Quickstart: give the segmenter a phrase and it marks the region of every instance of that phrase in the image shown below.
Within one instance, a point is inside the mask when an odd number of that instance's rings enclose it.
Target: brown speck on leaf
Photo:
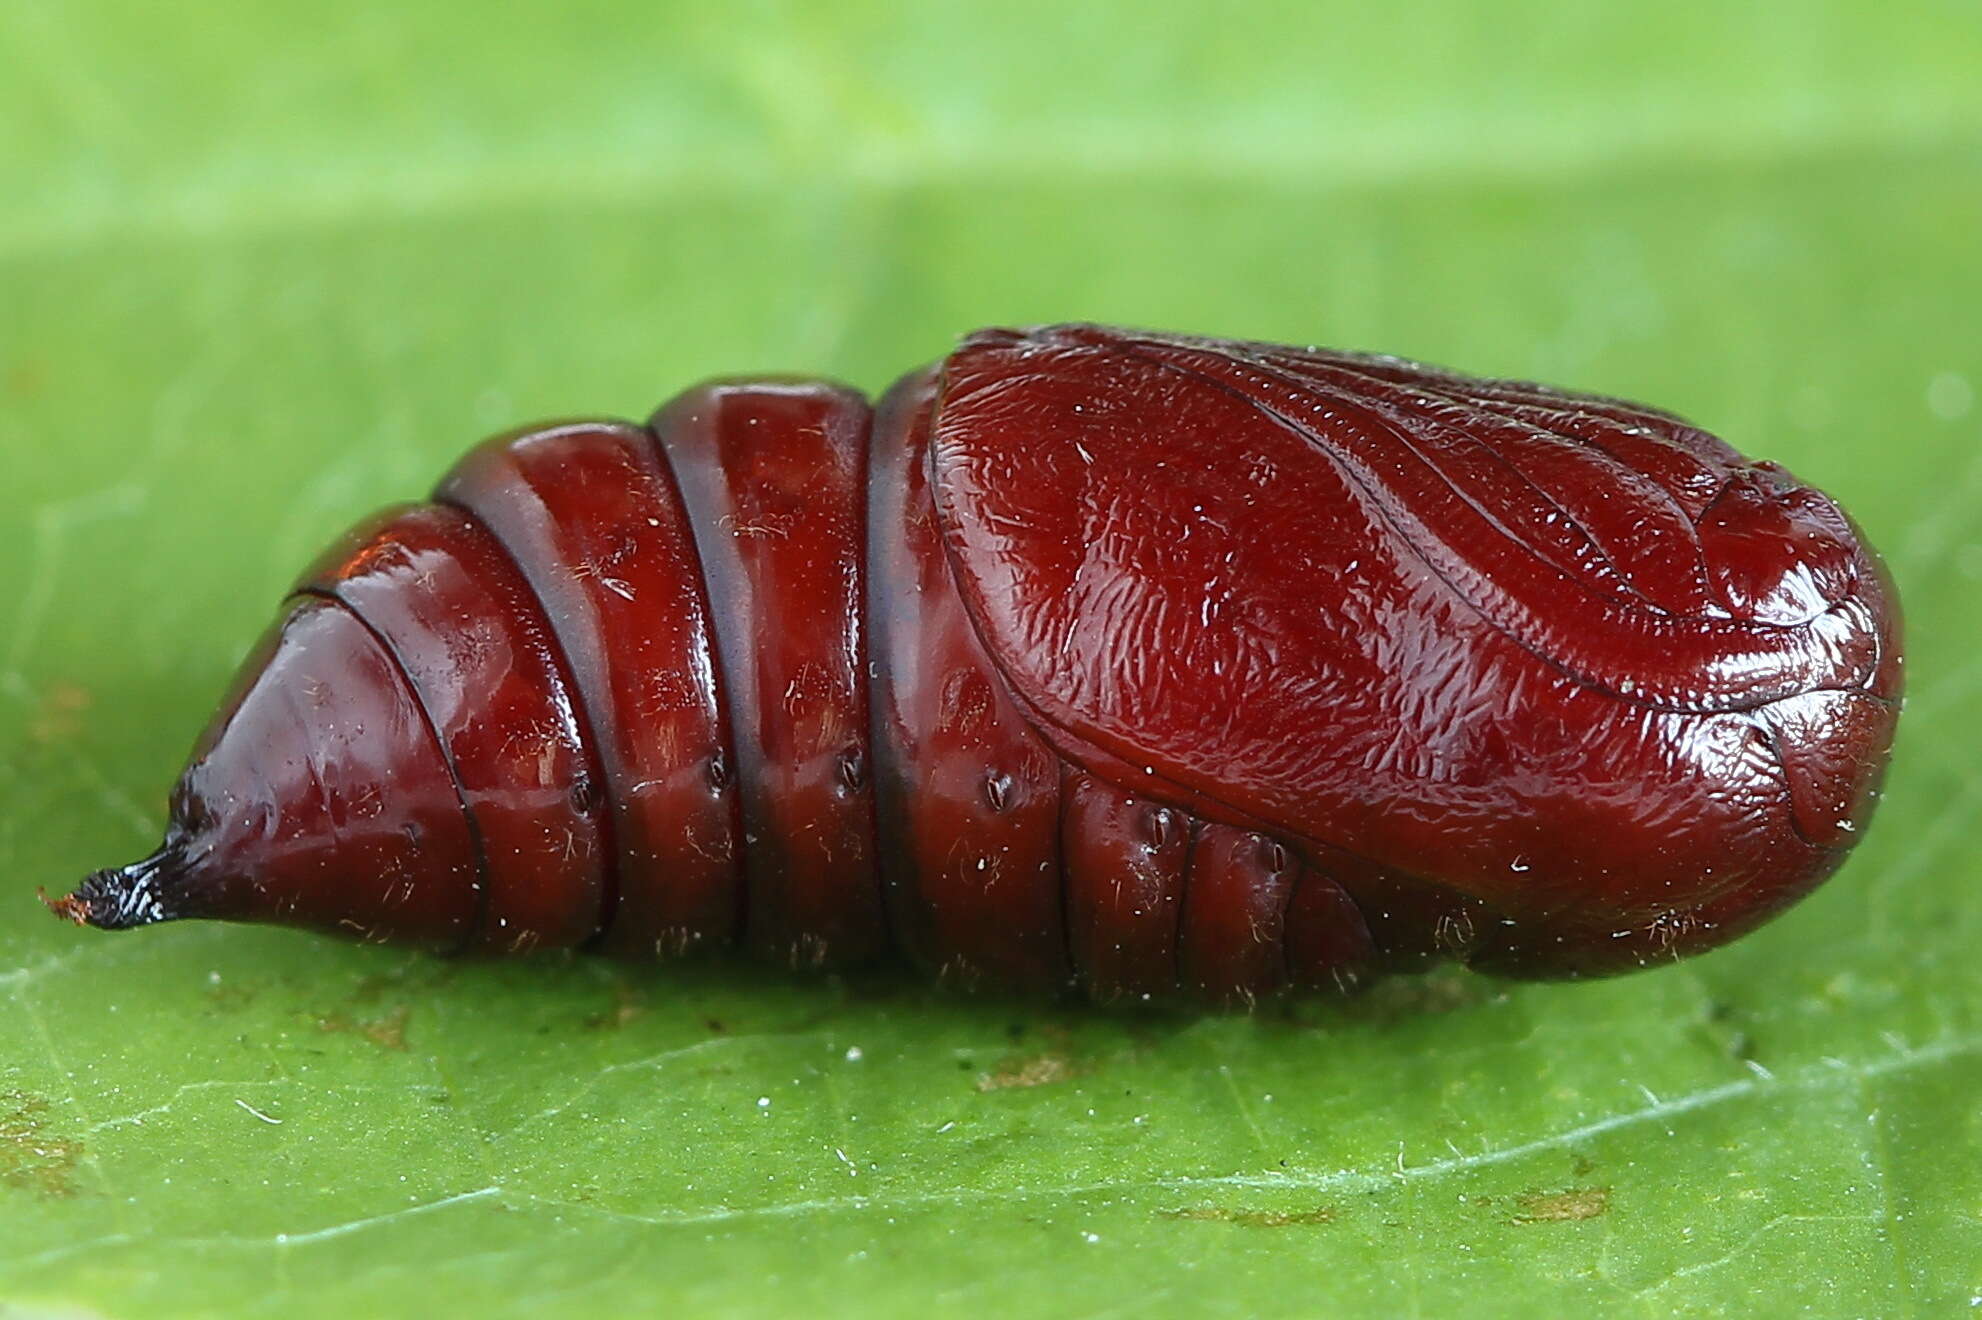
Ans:
[[[402,1005],[382,1017],[363,1020],[356,1020],[341,1012],[329,1014],[319,1020],[319,1029],[326,1032],[349,1033],[362,1036],[382,1049],[401,1051],[407,1050],[406,1028],[410,1017],[410,1006]]]
[[[6,393],[17,398],[29,398],[39,394],[46,387],[47,375],[45,364],[34,358],[24,358],[9,363],[0,374],[0,380]]]
[[[1049,1052],[1028,1058],[1007,1060],[993,1071],[979,1074],[974,1088],[981,1093],[1005,1089],[1036,1087],[1064,1081],[1076,1075],[1076,1069],[1066,1055],[1056,1052]]]
[[[77,1194],[73,1176],[84,1149],[79,1141],[51,1136],[45,1130],[50,1103],[43,1097],[23,1092],[0,1092],[0,1186],[24,1189],[47,1199],[64,1199]]]
[[[614,980],[611,985],[613,1004],[611,1008],[588,1017],[584,1025],[589,1028],[615,1030],[625,1026],[646,1011],[640,996],[630,983],[624,980]]]
[[[1172,1220],[1225,1223],[1248,1228],[1278,1228],[1335,1223],[1339,1213],[1330,1205],[1303,1211],[1259,1211],[1237,1210],[1221,1207],[1195,1207],[1163,1211],[1163,1217]]]
[[[27,733],[34,742],[45,744],[68,739],[80,730],[82,714],[93,704],[89,690],[71,682],[57,680],[50,684],[43,692],[29,721]]]
[[[1546,1193],[1529,1193],[1516,1198],[1522,1210],[1510,1222],[1517,1225],[1594,1219],[1603,1215],[1608,1211],[1611,1189],[1607,1186],[1574,1188]]]

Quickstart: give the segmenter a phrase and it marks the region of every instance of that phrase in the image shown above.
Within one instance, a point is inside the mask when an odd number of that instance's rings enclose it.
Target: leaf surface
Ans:
[[[1944,1314],[1982,1294],[1982,915],[1982,660],[1982,257],[1982,32],[1969,5],[1402,6],[836,5],[299,6],[19,0],[0,27],[0,1045],[0,1303],[122,1316],[630,1312],[1096,1315]],[[765,369],[829,372],[874,390],[976,325],[1069,317],[1379,349],[1671,406],[1836,493],[1889,556],[1909,612],[1911,703],[1885,805],[1845,873],[1781,922],[1698,962],[1604,984],[1511,986],[1450,974],[1284,1015],[1190,1017],[967,1000],[884,975],[828,983],[736,969],[444,963],[273,931],[186,925],[109,938],[48,921],[32,895],[149,847],[182,754],[295,567],[373,505],[418,494],[468,442],[531,416],[644,412],[699,376]]]

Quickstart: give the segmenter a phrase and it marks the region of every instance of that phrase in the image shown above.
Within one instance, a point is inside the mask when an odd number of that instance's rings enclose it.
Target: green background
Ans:
[[[1982,861],[1982,659],[1982,18],[1973,4],[1064,4],[402,5],[6,0],[0,20],[0,1297],[30,1314],[549,1314],[640,1309],[901,1314],[1955,1314],[1982,1294]],[[357,514],[420,490],[473,438],[532,416],[643,410],[704,373],[807,369],[877,388],[975,325],[1071,317],[1374,348],[1641,397],[1678,409],[1837,493],[1890,558],[1909,610],[1911,701],[1886,805],[1848,870],[1798,910],[1739,946],[1673,969],[1591,986],[1507,986],[1451,974],[1289,1014],[1192,1018],[959,1000],[892,977],[807,982],[737,970],[454,965],[275,931],[189,925],[109,938],[47,920],[33,893],[148,848],[183,751],[295,568]]]

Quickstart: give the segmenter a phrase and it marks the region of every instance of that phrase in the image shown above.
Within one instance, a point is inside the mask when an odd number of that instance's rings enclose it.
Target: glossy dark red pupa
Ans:
[[[1287,989],[1341,989],[1442,958],[1523,977],[1611,973],[1720,945],[1780,911],[1837,869],[1875,802],[1901,694],[1897,596],[1878,559],[1831,499],[1671,415],[1634,404],[1364,355],[1073,325],[980,332],[870,405],[843,386],[799,380],[713,382],[680,395],[644,425],[579,421],[500,436],[469,453],[426,503],[380,513],[310,568],[194,752],[156,855],[91,877],[55,910],[105,929],[189,916],[284,922],[449,950],[585,949],[639,957],[734,946],[782,964],[848,965],[892,952],[967,984],[1246,1001]]]

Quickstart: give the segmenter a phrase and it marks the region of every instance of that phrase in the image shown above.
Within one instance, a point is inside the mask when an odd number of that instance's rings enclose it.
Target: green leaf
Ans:
[[[1982,862],[1972,843],[1982,808],[1982,258],[1982,30],[1969,3],[1680,5],[1008,4],[340,5],[10,0],[0,30],[0,1298],[33,1313],[351,1315],[869,1311],[875,1314],[1951,1314],[1982,1294]],[[1881,818],[1841,877],[1775,926],[1699,962],[1599,985],[1507,986],[1451,974],[1285,1015],[1181,1017],[964,1000],[893,978],[811,981],[738,969],[451,964],[273,931],[186,925],[109,938],[47,920],[33,895],[148,846],[182,754],[296,566],[362,511],[416,493],[478,435],[538,415],[640,412],[701,374],[805,368],[878,388],[973,325],[1077,317],[1374,348],[1641,397],[1681,410],[1837,493],[1890,556],[1911,615],[1912,705]]]

